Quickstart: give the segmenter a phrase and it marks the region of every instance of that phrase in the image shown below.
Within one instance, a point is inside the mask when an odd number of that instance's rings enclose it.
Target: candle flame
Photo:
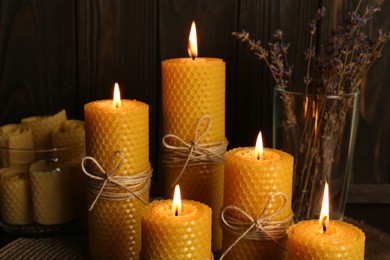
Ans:
[[[194,59],[198,56],[197,39],[196,26],[194,21],[193,21],[191,26],[190,35],[189,33],[188,48],[188,52],[189,56],[193,58]]]
[[[326,231],[326,227],[329,223],[329,189],[328,184],[326,181],[325,185],[323,198],[321,210],[319,221],[323,228],[323,232],[325,233]]]
[[[173,215],[178,216],[180,214],[181,210],[181,200],[180,189],[179,185],[176,185],[175,188],[173,201],[172,205],[172,209]]]
[[[263,147],[262,135],[261,131],[260,131],[257,138],[256,143],[255,150],[254,148],[254,153],[256,158],[261,160],[263,157],[264,150]]]
[[[121,106],[121,100],[119,87],[118,83],[115,83],[114,90],[113,102],[113,106],[116,108],[120,108]]]

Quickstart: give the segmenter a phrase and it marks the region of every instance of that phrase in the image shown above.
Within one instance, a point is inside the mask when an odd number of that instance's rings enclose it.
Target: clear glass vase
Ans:
[[[275,88],[274,95],[273,128],[273,146],[294,155],[294,173],[292,206],[294,214],[296,220],[312,219],[319,218],[325,181],[329,182],[330,210],[330,218],[339,220],[343,218],[346,202],[349,183],[351,175],[355,140],[357,129],[359,105],[359,92],[335,95],[308,94],[296,92],[291,92]]]

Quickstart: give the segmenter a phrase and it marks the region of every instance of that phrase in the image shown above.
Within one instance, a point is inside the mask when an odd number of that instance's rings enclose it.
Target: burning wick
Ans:
[[[328,216],[324,216],[322,220],[322,223],[323,233],[327,232],[326,231],[326,222],[325,224],[327,217]]]
[[[176,207],[175,212],[175,216],[178,216],[178,209]],[[325,228],[326,230],[326,227]]]

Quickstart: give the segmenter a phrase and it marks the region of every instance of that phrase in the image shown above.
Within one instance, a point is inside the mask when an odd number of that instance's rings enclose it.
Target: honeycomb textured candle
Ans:
[[[42,160],[31,165],[30,170],[31,189],[33,209],[33,217],[35,222],[44,225],[50,225],[66,223],[74,218],[71,196],[71,191],[69,188],[69,176],[63,164],[59,162],[53,162]]]
[[[113,107],[112,100],[102,100],[89,103],[84,107],[86,138],[86,151],[87,155],[94,157],[101,165],[106,170],[110,169],[114,152],[118,150],[124,154],[124,161],[117,174],[123,176],[132,176],[149,168],[149,139],[148,116],[148,106],[143,102],[128,100],[123,100],[120,108]],[[98,200],[94,208],[88,214],[90,254],[92,259],[134,259],[138,257],[141,246],[141,212],[145,205],[134,197],[129,199],[120,201]],[[145,201],[149,201],[149,191],[141,195]],[[95,198],[89,196],[89,204]]]
[[[293,164],[293,157],[286,153],[272,149],[264,149],[264,158],[259,160],[254,156],[254,147],[247,148],[238,148],[228,151],[225,155],[225,173],[224,196],[224,206],[237,206],[249,214],[254,220],[258,219],[271,195],[276,192],[283,192],[287,197],[287,203],[280,213],[270,219],[276,221],[285,219],[289,217],[291,213],[292,178]],[[241,239],[224,258],[229,259],[283,259],[287,256],[285,252],[279,245],[272,241],[260,241]],[[283,198],[278,196],[270,202],[264,216],[268,216],[277,211],[283,205]],[[223,252],[238,238],[225,229],[223,232]],[[281,243],[287,245],[284,238]]]
[[[34,148],[33,140],[32,131],[25,126],[18,124],[8,124],[0,127],[0,147],[7,148],[11,148],[11,150],[1,150],[0,155],[0,167],[10,167],[27,171],[31,163],[34,162],[35,157],[33,153],[28,151],[23,151],[23,149],[30,149]]]
[[[327,229],[325,233],[322,232],[322,227],[318,220],[309,220],[307,221],[302,221],[292,226],[287,230],[288,238],[288,258],[293,260],[297,259],[301,260],[310,259],[332,260],[334,259],[357,260],[364,260],[365,237],[364,233],[358,228],[350,224],[344,222],[331,220],[327,226]]]
[[[207,133],[200,141],[200,143],[220,142],[225,140],[225,64],[221,59],[209,58],[197,58],[193,60],[189,58],[176,59],[166,60],[162,62],[162,95],[163,117],[163,134],[174,134],[188,142],[194,141],[195,130],[199,121],[202,116],[207,115],[211,117],[211,127]],[[217,250],[221,248],[222,234],[219,224],[219,212],[223,202],[223,163],[198,166],[189,166],[184,173],[179,181],[182,189],[183,197],[202,202],[210,206],[213,211],[213,250]],[[172,184],[180,172],[182,167],[169,167],[164,167],[164,173],[165,197],[172,198],[173,190]],[[205,127],[203,124],[200,132],[204,131]]]
[[[142,216],[142,246],[141,259],[169,259],[173,260],[178,259],[199,259],[203,260],[212,258],[211,245],[211,209],[206,205],[198,202],[185,200],[182,201],[182,211],[179,216],[175,216],[172,211],[172,200],[164,200],[162,201],[154,201],[147,206]]]
[[[25,225],[33,223],[32,208],[31,200],[30,185],[28,175],[25,171],[8,168],[0,169],[0,201],[1,211],[0,209],[1,218],[5,223],[16,225]]]

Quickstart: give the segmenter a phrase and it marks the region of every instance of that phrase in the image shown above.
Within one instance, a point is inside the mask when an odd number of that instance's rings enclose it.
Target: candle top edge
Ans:
[[[174,58],[168,59],[162,61],[163,64],[180,63],[184,63],[193,64],[206,62],[211,63],[213,62],[218,63],[225,63],[222,59],[218,58],[210,57],[197,57],[194,59],[193,59],[189,57],[182,57],[178,58]]]

